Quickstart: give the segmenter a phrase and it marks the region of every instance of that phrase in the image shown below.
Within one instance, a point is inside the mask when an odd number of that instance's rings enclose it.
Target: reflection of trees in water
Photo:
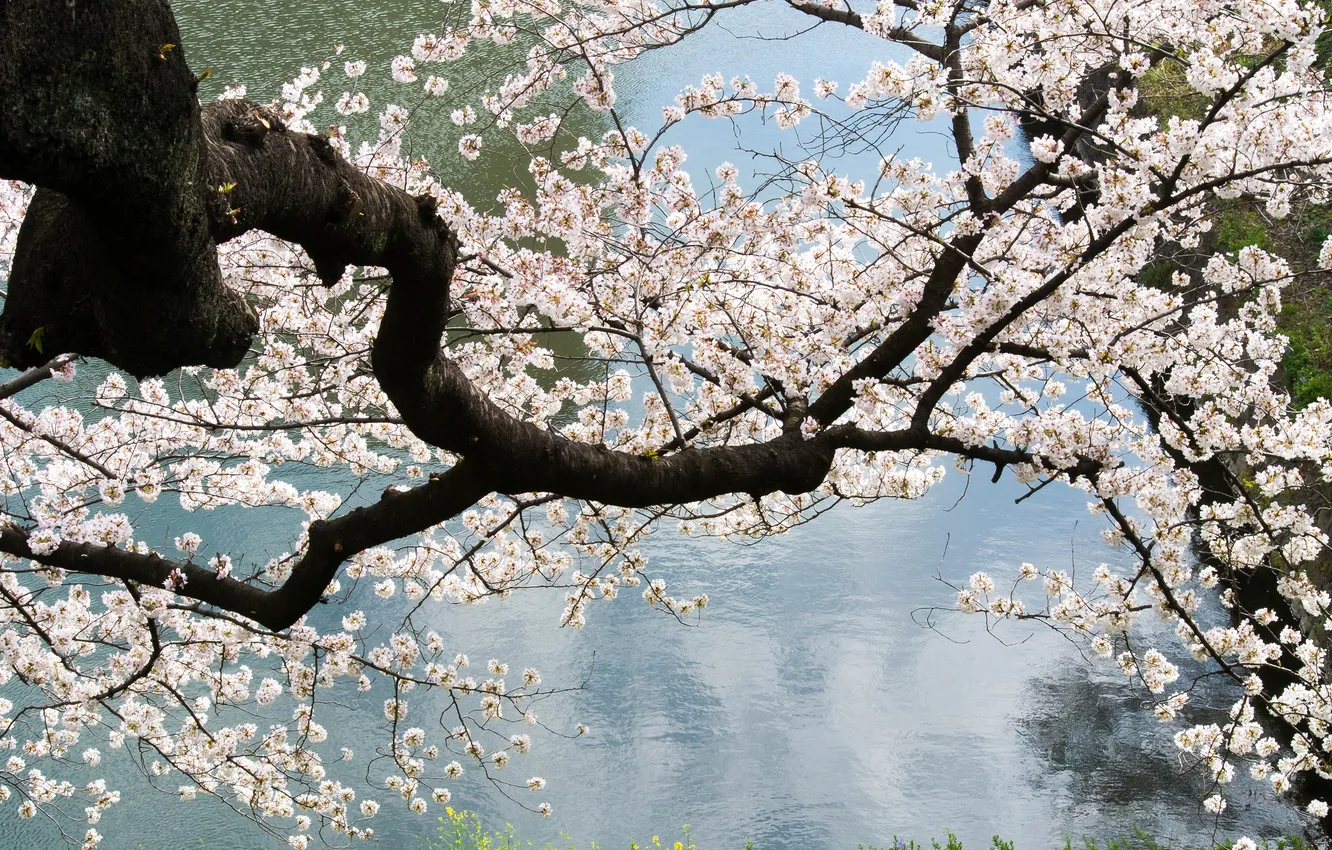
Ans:
[[[1044,791],[1072,835],[1094,813],[1098,822],[1114,824],[1126,834],[1136,825],[1161,838],[1205,840],[1216,830],[1219,835],[1287,834],[1300,831],[1299,816],[1273,798],[1263,786],[1249,780],[1245,766],[1237,765],[1236,790],[1227,794],[1229,804],[1219,821],[1200,807],[1210,788],[1206,772],[1181,760],[1172,735],[1186,724],[1224,722],[1231,694],[1215,680],[1204,680],[1193,692],[1190,708],[1175,722],[1160,725],[1141,705],[1142,696],[1116,678],[1099,674],[1081,665],[1071,665],[1058,673],[1028,680],[1029,701],[1026,715],[1015,720],[1017,732],[1035,758],[1026,781],[1038,792]],[[1181,802],[1198,801],[1193,816]]]
[[[399,0],[284,0],[281,15],[271,15],[271,0],[230,0],[226,4],[199,0],[175,0],[173,11],[180,23],[192,67],[213,69],[212,78],[201,85],[202,100],[212,100],[227,85],[237,82],[248,84],[250,98],[263,102],[278,94],[281,84],[296,75],[302,66],[331,61],[315,88],[323,90],[324,104],[310,117],[317,127],[328,122],[347,126],[356,140],[375,141],[379,112],[391,102],[414,112],[402,146],[407,158],[425,157],[445,184],[460,188],[477,208],[494,209],[496,196],[505,186],[533,187],[528,165],[532,153],[550,155],[550,150],[524,148],[509,132],[487,132],[482,158],[470,164],[457,153],[459,136],[490,126],[490,116],[482,114],[478,123],[463,129],[451,120],[452,109],[476,104],[481,90],[499,90],[508,74],[524,72],[528,43],[523,36],[507,48],[479,42],[469,47],[466,61],[424,65],[420,77],[436,73],[451,81],[446,95],[434,99],[425,94],[420,83],[394,83],[388,65],[393,56],[409,53],[416,35],[464,25],[471,13],[468,4],[445,5],[404,3]],[[568,111],[557,143],[572,146],[579,135],[597,139],[614,125],[608,115],[585,109]],[[372,102],[369,113],[343,116],[332,109],[341,90],[363,90]],[[571,96],[554,93],[537,98],[531,114],[554,111],[564,115]],[[371,70],[363,77],[351,81],[341,71],[344,60],[366,60]],[[334,43],[346,45],[342,54],[333,53]],[[263,26],[237,25],[249,21],[265,21]],[[565,175],[578,181],[578,172]]]

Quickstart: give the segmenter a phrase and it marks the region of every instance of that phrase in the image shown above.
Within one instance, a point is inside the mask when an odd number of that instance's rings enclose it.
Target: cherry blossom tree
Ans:
[[[1332,717],[1324,625],[1332,600],[1313,567],[1328,545],[1315,504],[1332,474],[1332,403],[1295,409],[1276,379],[1286,340],[1275,330],[1285,285],[1312,270],[1266,249],[1214,253],[1209,235],[1217,205],[1243,197],[1276,218],[1325,200],[1332,172],[1332,111],[1314,52],[1325,14],[1299,0],[882,0],[877,7],[786,0],[793,20],[862,30],[884,41],[884,55],[856,82],[704,78],[682,90],[656,127],[631,127],[616,108],[615,67],[692,35],[744,0],[475,0],[452,25],[419,37],[390,68],[404,90],[443,94],[451,65],[486,43],[521,53],[520,69],[455,113],[459,156],[474,158],[501,132],[529,147],[532,191],[505,190],[494,212],[479,211],[401,148],[410,113],[357,92],[364,61],[309,67],[272,102],[249,101],[239,89],[206,106],[166,0],[0,0],[0,353],[19,372],[0,387],[0,680],[19,679],[24,703],[0,700],[0,793],[21,817],[43,816],[88,848],[118,790],[61,774],[132,744],[149,781],[185,798],[211,794],[294,845],[370,835],[381,797],[423,813],[467,767],[519,795],[545,787],[499,771],[529,750],[541,677],[493,660],[482,682],[422,623],[433,606],[504,598],[521,587],[559,587],[567,627],[628,588],[676,618],[698,617],[708,598],[677,598],[648,567],[644,540],[663,524],[723,540],[776,535],[839,504],[919,498],[947,474],[1010,474],[1035,490],[1057,481],[1083,490],[1119,557],[1082,584],[1058,566],[1015,565],[1011,583],[979,572],[957,589],[956,609],[992,620],[1042,620],[1115,661],[1170,722],[1191,695],[1173,658],[1185,653],[1238,685],[1228,724],[1181,727],[1175,744],[1213,780],[1212,811],[1245,773],[1280,793],[1304,782],[1310,815],[1327,823]],[[730,164],[696,187],[671,134],[679,123],[750,115],[814,144],[750,187]],[[245,544],[184,532],[165,548],[141,536],[128,508],[164,499],[189,512],[228,506],[292,510],[289,552],[258,563]],[[829,149],[915,120],[945,128],[957,157],[942,168],[885,153],[873,181],[842,175]],[[384,692],[384,739],[371,772],[313,717],[320,696],[347,687]],[[1174,72],[1205,105],[1199,119],[1161,118],[1140,106],[1143,79]],[[310,466],[393,483],[374,501],[298,486]],[[601,138],[574,137],[564,124],[569,100],[609,122]],[[392,633],[367,628],[369,594],[401,602]],[[577,376],[550,378],[555,346],[569,344],[591,365]],[[1150,286],[1139,274],[1166,251],[1196,257]],[[63,403],[36,408],[23,393],[48,380],[65,384]],[[362,139],[336,122],[377,108],[379,134]],[[409,691],[442,694],[445,718],[412,712]],[[311,610],[322,601],[341,606],[340,628],[316,628]],[[1163,620],[1179,641],[1157,648],[1138,623]],[[264,730],[234,708],[289,718]]]

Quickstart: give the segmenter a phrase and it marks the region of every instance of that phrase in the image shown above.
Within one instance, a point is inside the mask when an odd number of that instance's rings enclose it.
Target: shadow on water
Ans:
[[[1201,801],[1213,791],[1206,771],[1186,760],[1173,745],[1170,735],[1185,724],[1225,723],[1233,692],[1209,683],[1195,689],[1193,703],[1179,721],[1162,727],[1144,707],[1143,695],[1119,679],[1086,666],[1071,665],[1056,672],[1028,680],[1029,707],[1016,721],[1017,733],[1032,758],[1021,780],[1038,796],[1044,795],[1058,814],[1056,818],[1073,826],[1099,820],[1126,834],[1136,825],[1164,842],[1203,842],[1211,835],[1230,836],[1243,832],[1276,835],[1300,831],[1300,822],[1292,811],[1274,804],[1270,792],[1248,780],[1241,763],[1226,809],[1219,818],[1202,810]],[[1102,832],[1097,838],[1113,837]]]

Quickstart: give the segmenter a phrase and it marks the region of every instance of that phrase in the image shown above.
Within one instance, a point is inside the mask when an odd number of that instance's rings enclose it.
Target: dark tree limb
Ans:
[[[834,448],[825,441],[803,441],[796,433],[759,445],[719,448],[688,448],[664,458],[631,455],[576,442],[511,416],[478,390],[441,347],[450,311],[449,288],[458,255],[457,239],[437,214],[433,198],[416,197],[365,174],[335,154],[323,137],[282,130],[275,117],[245,100],[215,103],[203,112],[212,183],[236,185],[226,196],[238,211],[233,218],[218,211],[213,220],[220,240],[257,228],[302,245],[327,284],[337,280],[349,264],[386,267],[393,281],[371,355],[375,376],[411,431],[425,442],[468,457],[496,492],[547,492],[629,507],[696,501],[728,493],[806,492],[818,486],[830,470]]]
[[[577,443],[514,418],[489,401],[441,351],[458,244],[430,198],[418,198],[366,175],[338,157],[324,137],[286,131],[277,117],[246,101],[227,101],[199,110],[174,23],[165,0],[76,0],[72,6],[29,0],[4,0],[0,14],[0,116],[44,115],[31,133],[13,119],[0,126],[0,174],[40,185],[22,231],[0,330],[0,350],[21,366],[33,362],[32,332],[42,327],[44,347],[101,357],[139,377],[187,365],[235,365],[256,329],[248,309],[239,323],[218,271],[215,244],[257,228],[302,245],[325,283],[335,282],[349,264],[385,266],[394,279],[371,359],[376,377],[412,432],[426,441],[464,456],[467,485],[440,495],[438,482],[311,527],[309,549],[284,587],[274,592],[214,575],[199,567],[115,549],[67,542],[45,556],[31,552],[25,530],[10,525],[0,538],[0,551],[57,567],[163,586],[173,568],[186,575],[186,595],[281,629],[309,610],[347,557],[365,548],[414,533],[452,517],[488,492],[547,492],[627,506],[696,501],[728,493],[804,492],[819,486],[831,466],[835,446],[790,434],[763,445],[684,450],[660,460]],[[42,102],[81,94],[95,114],[73,109],[67,119],[40,108]],[[40,46],[54,42],[63,46],[46,58]],[[112,197],[126,204],[110,215]],[[57,73],[49,58],[70,66]]]
[[[99,575],[164,588],[175,569],[186,579],[178,594],[249,618],[276,632],[288,627],[317,604],[344,562],[357,553],[413,534],[449,520],[495,489],[493,471],[479,469],[475,461],[467,460],[409,491],[387,490],[376,503],[355,509],[340,518],[310,524],[307,549],[281,587],[270,590],[229,577],[220,579],[212,571],[188,561],[178,561],[110,546],[65,542],[48,554],[32,551],[29,530],[11,523],[0,524],[0,552],[70,572]],[[1053,469],[1061,466],[1028,450],[965,444],[960,440],[915,429],[876,433],[841,424],[806,442],[797,435],[770,443],[731,449],[692,450],[690,467],[701,479],[733,465],[741,485],[759,480],[745,468],[752,458],[782,458],[783,440],[792,439],[810,448],[807,457],[830,456],[836,448],[854,448],[867,451],[937,451],[994,463],[998,469],[1010,464],[1040,464]],[[680,493],[692,485],[701,487],[699,499],[715,494],[716,484],[705,484],[678,470],[645,482],[645,492],[653,492],[652,486],[667,486]],[[1059,470],[1070,477],[1092,480],[1107,464],[1085,455]],[[613,469],[602,488],[617,486]],[[623,500],[633,506],[638,500],[631,493]],[[642,461],[655,467],[670,461]],[[555,491],[569,496],[569,486]],[[738,485],[725,492],[744,492]],[[608,457],[627,457],[604,451]]]
[[[317,603],[343,563],[356,553],[412,534],[451,519],[490,491],[473,473],[466,461],[408,492],[386,491],[377,503],[355,509],[336,519],[311,523],[308,547],[284,584],[272,591],[232,578],[219,578],[214,572],[198,565],[96,544],[63,542],[52,553],[38,554],[30,547],[29,531],[12,524],[0,524],[0,552],[71,572],[100,575],[165,588],[172,570],[179,570],[186,580],[180,594],[249,618],[276,632],[289,627]]]
[[[509,415],[473,384],[443,348],[459,244],[429,196],[416,197],[367,175],[337,155],[326,137],[289,131],[275,115],[253,103],[235,99],[199,108],[166,0],[0,0],[0,172],[41,186],[21,229],[8,300],[0,317],[0,352],[16,363],[36,365],[29,335],[41,327],[44,347],[100,357],[140,377],[187,365],[233,366],[241,360],[257,327],[253,314],[220,281],[215,245],[256,228],[303,246],[325,285],[336,282],[350,264],[385,267],[393,280],[370,360],[376,378],[408,428],[423,441],[465,458],[438,480],[309,528],[309,547],[282,588],[272,590],[214,575],[204,568],[113,548],[67,543],[42,556],[31,551],[26,530],[10,524],[0,531],[0,551],[55,567],[162,586],[174,568],[186,577],[185,596],[250,617],[274,630],[287,627],[316,603],[341,564],[356,552],[424,530],[454,516],[488,493],[539,492],[627,507],[694,502],[731,494],[808,493],[824,482],[838,448],[944,450],[1004,463],[1035,462],[1027,452],[954,445],[920,428],[876,436],[839,426],[804,439],[794,419],[777,438],[756,445],[681,448],[667,456],[638,456],[576,442]],[[888,338],[808,407],[808,414],[828,426],[851,405],[856,380],[880,377],[904,361],[929,336],[980,236],[961,236],[939,256],[917,308]],[[50,108],[66,98],[79,101],[66,115]]]

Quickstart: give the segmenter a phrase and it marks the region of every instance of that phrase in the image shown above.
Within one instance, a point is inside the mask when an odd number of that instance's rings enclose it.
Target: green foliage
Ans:
[[[535,850],[533,843],[519,837],[511,825],[506,824],[502,831],[489,832],[475,813],[446,807],[446,816],[440,818],[436,836],[424,839],[422,845],[425,850]],[[1077,841],[1066,839],[1063,850],[1232,850],[1234,841],[1226,841],[1193,845],[1161,843],[1139,827],[1134,827],[1132,836],[1111,839],[1101,844],[1091,837]],[[944,840],[933,839],[927,844],[895,837],[892,844],[882,848],[871,845],[859,844],[857,850],[964,850],[962,841],[952,830],[944,829]],[[664,842],[656,835],[642,845],[631,841],[627,850],[700,850],[688,823],[682,827],[681,839],[673,842]],[[1316,850],[1313,846],[1297,836],[1259,841],[1259,850]],[[541,850],[577,850],[574,840],[562,832],[561,848],[548,842]],[[1015,843],[993,835],[988,850],[1015,850]],[[754,843],[746,839],[743,850],[756,850]],[[600,850],[596,842],[588,844],[589,850]]]
[[[1302,408],[1320,397],[1332,398],[1332,289],[1328,288],[1326,275],[1320,274],[1312,279],[1312,284],[1288,288],[1278,324],[1279,330],[1289,338],[1289,347],[1282,364],[1283,374],[1295,405]],[[1332,232],[1332,204],[1296,208],[1289,219],[1274,226],[1273,237],[1300,266],[1312,267],[1324,242]]]
[[[445,817],[440,817],[435,836],[422,839],[422,845],[425,850],[533,850],[533,843],[518,836],[513,826],[507,823],[502,830],[492,832],[485,827],[476,813],[447,807]],[[696,844],[688,823],[682,826],[682,838],[665,846],[658,835],[654,835],[646,846],[642,847],[636,842],[630,842],[629,850],[700,850]],[[541,850],[576,850],[575,841],[569,836],[561,832],[563,849],[548,842]],[[746,841],[744,850],[755,850],[752,842]],[[588,845],[589,850],[601,850],[594,841]]]
[[[1327,69],[1332,63],[1332,28],[1325,28],[1315,42],[1315,67]],[[1327,10],[1331,4],[1325,2],[1321,4]]]
[[[1254,246],[1265,249],[1270,249],[1267,224],[1255,210],[1241,207],[1224,210],[1218,215],[1215,228],[1218,249],[1228,253],[1236,252],[1245,247]]]
[[[1158,64],[1145,73],[1139,81],[1139,99],[1146,111],[1157,116],[1163,127],[1173,117],[1189,120],[1200,120],[1205,116],[1210,100],[1196,91],[1186,80],[1184,66],[1175,60],[1166,60]]]
[[[429,850],[521,850],[532,847],[532,843],[518,837],[512,825],[506,824],[502,831],[492,832],[485,828],[478,815],[472,812],[447,807],[445,816],[438,819],[440,823],[435,837],[425,839],[422,845]]]
[[[1170,285],[1173,274],[1179,267],[1177,263],[1167,260],[1160,260],[1145,267],[1138,275],[1138,280],[1141,285],[1158,289],[1165,289]]]
[[[1321,303],[1310,303],[1306,300],[1287,303],[1283,308],[1280,320],[1281,331],[1289,338],[1289,347],[1282,368],[1295,404],[1301,408],[1320,397],[1332,398],[1332,325],[1329,321],[1332,312],[1332,293],[1323,292]]]
[[[1311,261],[1316,259],[1322,245],[1332,232],[1332,204],[1303,206],[1295,211],[1291,220],[1298,232],[1299,240],[1306,258]]]

